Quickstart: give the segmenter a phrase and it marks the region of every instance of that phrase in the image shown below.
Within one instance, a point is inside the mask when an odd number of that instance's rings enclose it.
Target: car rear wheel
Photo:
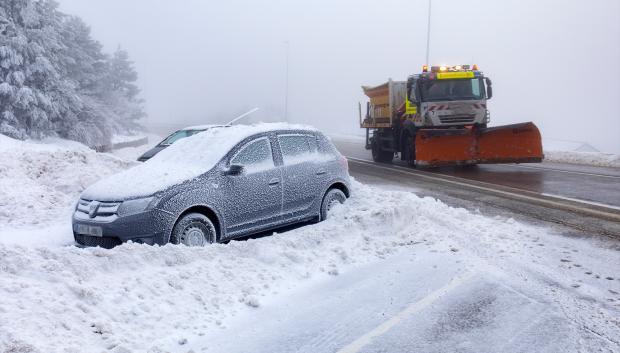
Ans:
[[[216,229],[212,221],[205,215],[198,213],[189,213],[179,219],[173,229],[170,239],[170,243],[175,244],[182,244],[188,246],[205,246],[216,241]]]
[[[329,215],[330,210],[337,204],[343,204],[346,200],[346,196],[342,190],[336,189],[330,189],[324,196],[322,201],[321,208],[320,220],[322,221],[327,219]]]

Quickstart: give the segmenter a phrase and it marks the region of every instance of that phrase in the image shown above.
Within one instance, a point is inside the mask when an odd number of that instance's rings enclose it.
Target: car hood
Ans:
[[[81,194],[81,198],[89,200],[108,201],[121,201],[138,198],[151,196],[162,192],[169,189],[174,186],[179,185],[200,177],[211,170],[212,168],[205,171],[198,171],[180,163],[176,165],[168,163],[164,166],[156,165],[156,158],[145,162],[129,169],[102,179],[85,189]],[[151,165],[152,162],[155,166]]]
[[[156,146],[142,154],[138,159],[138,160],[142,161],[147,160],[151,158],[161,151],[167,147],[168,146]]]

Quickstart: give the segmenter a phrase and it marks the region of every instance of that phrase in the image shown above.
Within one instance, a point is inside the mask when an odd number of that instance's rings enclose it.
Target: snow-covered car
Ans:
[[[184,128],[180,130],[176,131],[168,136],[160,142],[155,146],[141,155],[137,161],[144,162],[148,160],[164,149],[171,145],[175,142],[181,139],[192,136],[198,133],[208,130],[206,129],[223,127],[223,125],[200,125],[198,126],[192,126]]]
[[[344,202],[349,195],[350,185],[347,161],[324,134],[311,127],[278,123],[274,124],[242,125],[218,129],[210,129],[179,141],[145,163],[102,180],[87,188],[81,195],[72,218],[75,242],[81,246],[98,246],[110,248],[127,241],[150,244],[184,244],[190,246],[202,246],[212,242],[219,242],[300,222],[324,220],[333,205]]]

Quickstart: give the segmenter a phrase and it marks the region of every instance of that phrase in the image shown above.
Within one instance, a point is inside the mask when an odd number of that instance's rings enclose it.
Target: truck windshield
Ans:
[[[423,81],[420,88],[422,101],[436,101],[459,100],[477,100],[484,99],[484,85],[481,78],[475,78],[473,79],[431,80]]]

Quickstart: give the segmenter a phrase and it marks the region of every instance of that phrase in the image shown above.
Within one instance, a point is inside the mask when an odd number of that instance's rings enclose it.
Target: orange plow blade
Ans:
[[[416,161],[417,165],[430,166],[461,165],[487,163],[530,163],[541,162],[543,158],[541,135],[537,127],[532,122],[486,128],[440,129],[426,129],[418,131],[415,142],[416,154]]]

